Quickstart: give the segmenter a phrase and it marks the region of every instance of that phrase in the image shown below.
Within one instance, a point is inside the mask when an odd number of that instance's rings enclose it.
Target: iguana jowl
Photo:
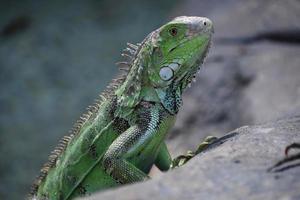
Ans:
[[[162,171],[168,170],[173,163],[164,140],[167,133],[174,123],[177,112],[182,103],[182,93],[193,80],[209,49],[213,28],[212,22],[208,18],[182,16],[178,17],[149,34],[141,43],[136,45],[130,44],[126,50],[130,53],[125,55],[130,58],[126,75],[114,80],[105,92],[101,96],[101,100],[90,107],[75,125],[70,135],[63,138],[58,146],[49,157],[49,161],[43,167],[39,176],[32,187],[31,197],[35,199],[68,200],[81,195],[86,195],[107,188],[148,179],[148,172],[154,164]]]

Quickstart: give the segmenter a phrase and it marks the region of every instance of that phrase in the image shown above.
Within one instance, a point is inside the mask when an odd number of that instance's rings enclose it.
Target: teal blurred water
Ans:
[[[139,42],[152,30],[170,19],[169,15],[177,1],[168,0],[164,1],[111,1],[107,0],[101,1],[92,0],[86,1],[44,1],[32,0],[1,2],[0,11],[0,29],[2,33],[0,37],[0,137],[0,174],[1,178],[0,187],[0,199],[22,199],[29,189],[31,183],[59,139],[65,134],[77,118],[117,73],[117,67],[113,64],[121,59],[120,52],[127,42]]]

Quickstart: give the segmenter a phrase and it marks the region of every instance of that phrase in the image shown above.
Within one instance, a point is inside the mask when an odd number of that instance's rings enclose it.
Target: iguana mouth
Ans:
[[[184,86],[183,88],[189,87],[190,88],[192,84],[192,82],[196,82],[196,75],[201,72],[200,71],[201,67],[205,61],[207,57],[207,56],[212,44],[212,42],[210,39],[207,47],[202,55],[203,55],[202,57],[200,56],[195,62],[193,66],[191,66],[191,70],[192,68],[193,70],[186,72],[181,81],[184,80],[186,81],[183,81]]]

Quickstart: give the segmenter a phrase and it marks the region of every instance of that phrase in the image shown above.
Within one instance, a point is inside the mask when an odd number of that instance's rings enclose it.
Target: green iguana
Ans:
[[[82,115],[75,125],[69,136],[63,137],[58,146],[51,154],[48,161],[43,167],[39,176],[33,184],[30,198],[35,199],[68,200],[78,196],[88,195],[94,192],[124,184],[132,183],[149,179],[148,173],[153,165],[164,171],[176,166],[192,157],[194,153],[172,160],[164,140],[175,121],[176,115],[182,103],[182,92],[190,85],[208,52],[210,46],[213,29],[212,23],[208,18],[182,16],[178,17],[149,34],[141,43],[136,45],[128,44],[127,53],[122,55],[128,57],[130,61],[120,63],[128,65],[127,73],[120,78],[113,80],[106,91],[100,95],[101,99],[92,106],[88,108],[87,113]]]

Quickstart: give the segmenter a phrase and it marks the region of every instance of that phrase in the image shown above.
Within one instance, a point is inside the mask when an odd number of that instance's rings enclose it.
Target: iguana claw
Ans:
[[[179,167],[183,165],[196,155],[202,152],[207,149],[209,145],[213,143],[213,142],[217,140],[217,137],[211,136],[207,136],[202,143],[201,142],[196,150],[197,151],[186,151],[188,152],[184,155],[180,155],[172,160],[171,169],[173,169]]]

